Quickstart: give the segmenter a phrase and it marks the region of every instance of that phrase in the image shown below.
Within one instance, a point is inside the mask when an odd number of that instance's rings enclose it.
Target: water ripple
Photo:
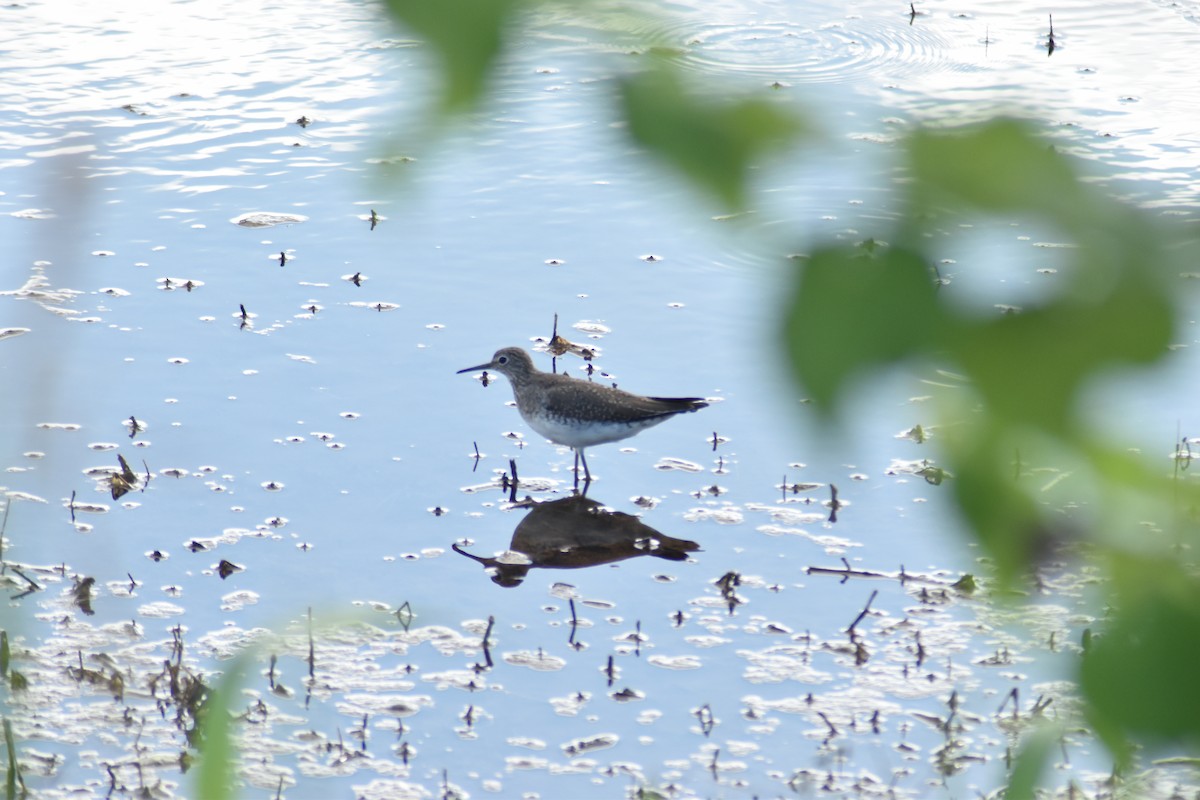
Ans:
[[[956,63],[946,56],[950,48],[933,28],[908,25],[907,17],[869,20],[859,17],[850,17],[813,26],[790,21],[750,22],[742,24],[708,23],[691,30],[675,31],[684,41],[677,60],[684,66],[707,72],[749,74],[780,82],[851,82],[865,79],[878,80],[880,76],[900,76],[953,68]]]

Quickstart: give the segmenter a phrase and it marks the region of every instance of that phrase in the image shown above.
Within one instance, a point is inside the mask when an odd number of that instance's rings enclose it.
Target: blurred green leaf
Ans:
[[[445,113],[467,110],[479,102],[495,64],[502,51],[506,31],[526,0],[387,0],[387,6],[394,16],[435,49],[441,63],[443,79],[441,107]]]
[[[1046,526],[1039,506],[1014,473],[1012,463],[1016,455],[1013,440],[1006,438],[1003,431],[985,418],[963,428],[945,440],[948,458],[962,467],[951,487],[959,507],[991,559],[996,575],[1002,586],[1009,584],[1047,552],[1053,550],[1053,543],[1065,534]]]
[[[10,720],[6,716],[3,720],[3,728],[7,758],[5,797],[10,800],[19,797],[24,797],[26,793],[26,788],[21,774],[15,746],[15,740]],[[18,785],[21,789],[18,795]]]
[[[1033,730],[1025,739],[1011,771],[1008,785],[1004,793],[1005,800],[1034,800],[1039,778],[1043,772],[1059,733],[1055,728],[1049,725],[1041,725]]]
[[[917,130],[908,141],[908,151],[914,180],[912,184],[918,207],[936,207],[949,201],[954,208],[963,203],[987,211],[1037,211],[1060,220],[1072,218],[1086,206],[1084,189],[1065,159],[1059,155],[1025,123],[1010,119],[1000,119],[966,129],[946,131]]]
[[[1144,363],[1166,354],[1173,328],[1173,309],[1168,297],[1139,275],[1130,275],[1096,304],[1063,299],[1025,311],[962,326],[960,337],[950,344],[957,361],[975,384],[991,411],[1019,424],[1027,424],[1066,434],[1075,425],[1083,385],[1094,375],[1113,366],[1128,363]],[[1140,272],[1136,264],[1125,265],[1127,273]]]
[[[1200,661],[1200,584],[1183,563],[1173,558],[1140,558],[1125,553],[1114,560],[1113,568],[1117,591],[1116,610],[1102,636],[1095,636],[1081,663],[1080,686],[1090,702],[1090,710],[1097,729],[1119,753],[1123,746],[1117,734],[1164,744],[1200,745],[1200,683],[1195,672]]]
[[[744,210],[748,172],[767,153],[794,139],[801,130],[800,122],[775,104],[759,98],[720,101],[701,97],[687,90],[674,72],[660,63],[654,68],[624,79],[621,84],[621,96],[631,135],[642,145],[733,209]]]
[[[832,247],[817,251],[804,265],[786,319],[786,342],[794,368],[819,411],[831,415],[851,379],[872,367],[922,353],[948,335],[948,320],[937,301],[936,290],[928,264],[917,254],[903,249],[876,247],[871,255],[847,247]]]
[[[197,722],[199,735],[197,739],[200,752],[199,764],[196,774],[196,796],[212,800],[217,800],[234,796],[233,788],[236,782],[237,760],[237,749],[234,741],[233,718],[230,712],[230,698],[238,696],[239,691],[244,682],[244,673],[248,659],[252,657],[253,650],[246,650],[228,663],[227,670],[216,685],[208,694],[203,704],[201,717]]]

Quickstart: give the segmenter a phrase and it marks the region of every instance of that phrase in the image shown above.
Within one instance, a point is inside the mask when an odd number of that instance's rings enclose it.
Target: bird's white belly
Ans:
[[[658,424],[667,418],[661,417],[632,423],[612,422],[594,422],[582,423],[567,421],[549,416],[531,416],[525,418],[530,427],[539,434],[553,442],[575,448],[586,448],[594,445],[618,441],[634,435],[640,431]]]

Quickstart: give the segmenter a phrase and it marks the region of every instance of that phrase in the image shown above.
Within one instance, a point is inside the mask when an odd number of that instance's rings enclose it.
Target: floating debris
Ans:
[[[247,213],[230,219],[230,222],[241,227],[254,228],[272,227],[277,225],[296,224],[308,221],[308,216],[290,213],[260,211]]]

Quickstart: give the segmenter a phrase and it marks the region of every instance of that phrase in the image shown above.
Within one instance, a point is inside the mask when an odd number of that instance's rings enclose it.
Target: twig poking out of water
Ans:
[[[830,484],[831,499],[829,504],[830,512],[828,522],[832,524],[837,522],[837,512],[842,507],[842,503],[838,500],[838,490],[835,484]]]
[[[379,217],[377,213],[374,209],[371,209],[369,218],[370,224],[370,230],[373,231],[376,227],[379,221]]]
[[[95,613],[91,606],[92,588],[95,583],[95,578],[87,576],[77,580],[72,590],[72,601],[84,614],[90,616]]]
[[[119,471],[110,476],[110,491],[113,501],[117,500],[136,487],[138,480],[136,475],[132,470],[122,455],[118,454]]]
[[[555,313],[551,337],[547,345],[547,350],[552,356],[552,371],[557,372],[557,358],[568,353],[574,354],[589,362],[589,377],[591,373],[591,360],[597,355],[593,349],[570,341],[558,334],[558,314]]]
[[[839,736],[839,731],[824,712],[816,711],[817,715],[823,720],[829,729],[831,738]]]
[[[494,665],[490,650],[490,639],[494,626],[494,616],[489,615],[488,620],[488,624],[483,636],[481,644],[485,662],[482,668],[476,671],[482,671],[482,669],[491,669]]]
[[[279,255],[279,266],[282,267],[286,265],[287,261],[286,251],[281,251]]]
[[[912,25],[915,18],[918,14],[913,3],[910,2],[910,25]]]
[[[472,472],[474,473],[477,469],[482,456],[480,452],[476,441],[473,441],[474,455],[474,462]]]
[[[515,459],[510,459],[509,464],[512,477],[509,487],[509,502],[513,503],[517,502],[516,494],[519,483],[519,478]]]
[[[692,713],[697,717],[701,731],[705,737],[708,737],[715,726],[715,720],[710,705],[706,703]]]
[[[1047,46],[1048,52],[1048,56],[1053,54],[1056,48],[1056,43],[1054,34],[1052,13],[1049,16],[1049,33]]]
[[[847,634],[853,638],[855,634],[855,628],[859,624],[869,611],[871,605],[878,594],[878,590],[873,590],[866,604],[852,623],[847,630]]]
[[[736,594],[736,589],[740,584],[740,574],[730,571],[717,580],[715,583],[728,607],[729,614],[732,615],[736,607],[745,602]]]
[[[397,619],[407,633],[410,626],[415,617],[414,613],[409,602],[405,601],[395,612]]]
[[[579,622],[573,598],[569,598],[569,606],[571,614],[570,627],[570,634],[568,640],[569,646],[578,651],[583,649],[586,645],[581,642],[577,642],[575,638],[577,634]]]
[[[482,638],[482,646],[486,651],[490,646],[490,637],[494,627],[494,616],[489,615],[488,620],[488,624],[485,630],[485,632]]]
[[[308,607],[308,655],[309,677],[311,681],[315,682],[315,648],[313,634],[313,615],[312,608]]]
[[[915,631],[915,639],[916,649],[915,653],[916,659],[916,663],[917,669],[921,667],[927,655],[927,651],[925,649],[921,640],[920,630],[919,629]]]
[[[996,712],[998,716],[1011,701],[1012,705],[1012,716],[1015,721],[1019,716],[1019,696],[1018,687],[1013,687],[1005,696],[1004,700],[998,708]]]
[[[439,800],[461,800],[462,796],[458,791],[449,784],[447,769],[443,769],[442,782],[442,793]]]
[[[619,671],[615,666],[613,657],[610,653],[608,657],[607,664],[604,672],[607,678],[608,686],[611,688]]]

